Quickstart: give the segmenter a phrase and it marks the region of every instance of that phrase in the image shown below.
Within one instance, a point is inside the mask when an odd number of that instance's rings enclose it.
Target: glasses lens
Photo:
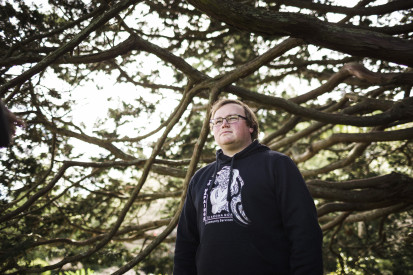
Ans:
[[[228,123],[234,123],[238,121],[239,117],[236,115],[232,115],[234,116],[228,116],[226,119]]]
[[[221,125],[223,122],[223,118],[218,118],[214,119],[214,125]]]

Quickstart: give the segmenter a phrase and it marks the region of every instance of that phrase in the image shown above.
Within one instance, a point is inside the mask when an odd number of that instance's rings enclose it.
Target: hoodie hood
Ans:
[[[257,139],[248,146],[241,151],[237,153],[232,157],[228,156],[223,153],[222,149],[217,150],[216,155],[216,161],[219,162],[224,163],[228,163],[232,161],[232,159],[241,159],[243,158],[259,152],[271,150],[268,147],[259,143]]]

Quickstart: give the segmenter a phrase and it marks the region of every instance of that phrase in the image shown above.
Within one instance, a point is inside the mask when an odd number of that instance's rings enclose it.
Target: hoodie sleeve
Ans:
[[[281,212],[284,227],[290,243],[290,258],[291,274],[303,274],[307,275],[312,274],[323,274],[322,249],[322,232],[318,223],[316,210],[313,199],[310,194],[300,172],[292,160],[288,156],[283,156],[277,162],[276,167],[277,175],[276,173],[277,199]]]
[[[179,221],[177,231],[174,260],[173,275],[182,275],[197,274],[195,258],[197,249],[199,245],[199,235],[197,227],[196,209],[195,209],[191,193],[193,183],[191,180],[184,205]]]

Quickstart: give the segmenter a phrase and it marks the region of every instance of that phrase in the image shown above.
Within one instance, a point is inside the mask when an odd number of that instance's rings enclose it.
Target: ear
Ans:
[[[253,128],[249,128],[249,132],[252,134],[254,131],[254,129]]]

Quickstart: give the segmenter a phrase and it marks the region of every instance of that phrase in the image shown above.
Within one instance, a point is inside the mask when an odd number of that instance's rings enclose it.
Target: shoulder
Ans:
[[[213,175],[214,169],[216,162],[216,161],[213,162],[197,170],[193,176],[191,180],[192,184],[196,184],[196,182],[198,182],[203,179],[205,179]]]
[[[288,156],[280,152],[271,150],[266,150],[268,151],[261,152],[261,154],[268,158],[269,158],[273,161],[291,161],[291,158]]]
[[[193,175],[189,184],[189,188],[188,193],[192,198],[196,198],[199,194],[201,194],[204,187],[208,181],[210,179],[213,177],[214,169],[216,161],[212,163],[207,165],[203,167],[196,171],[194,175]]]
[[[297,167],[296,163],[291,159],[291,157],[285,154],[281,153],[277,151],[267,150],[269,151],[262,152],[264,153],[266,157],[266,161],[274,166],[279,169],[293,168],[296,169]]]
[[[216,161],[213,162],[208,164],[202,167],[195,172],[194,177],[197,176],[199,176],[205,173],[209,173],[210,172],[214,169],[216,162]]]

